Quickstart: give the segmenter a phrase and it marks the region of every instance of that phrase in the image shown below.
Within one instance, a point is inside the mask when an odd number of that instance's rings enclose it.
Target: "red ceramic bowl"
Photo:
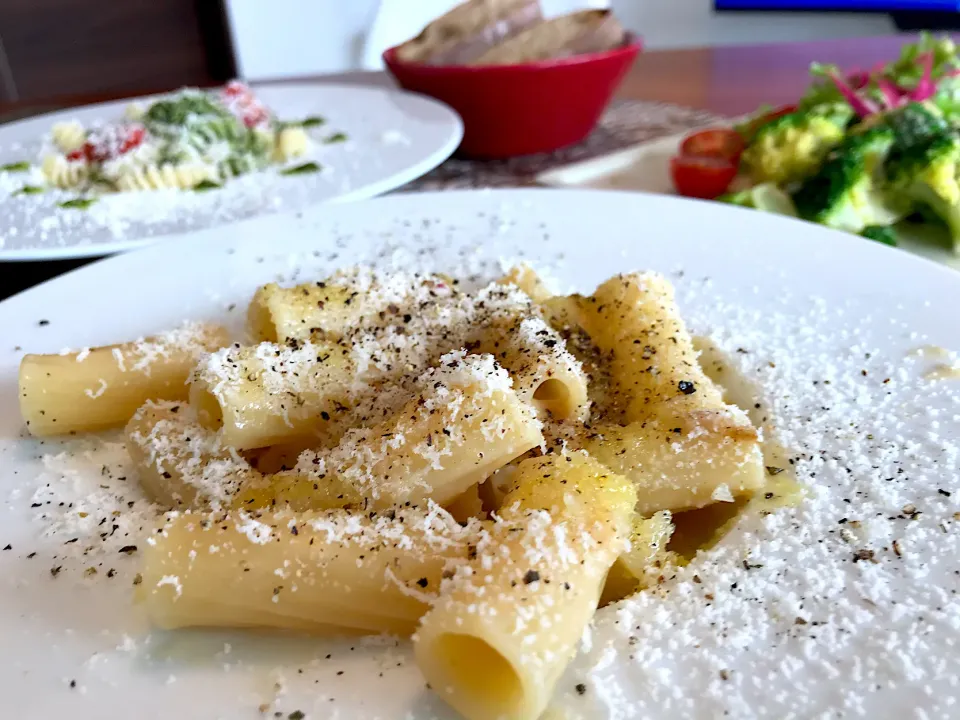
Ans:
[[[383,61],[402,88],[436,98],[454,108],[460,115],[464,124],[464,135],[459,151],[472,157],[501,158],[551,151],[579,142],[594,128],[618,85],[641,49],[641,40],[631,35],[624,46],[607,52],[577,55],[567,58],[514,65],[480,66],[432,66],[398,60],[395,47],[385,50]]]

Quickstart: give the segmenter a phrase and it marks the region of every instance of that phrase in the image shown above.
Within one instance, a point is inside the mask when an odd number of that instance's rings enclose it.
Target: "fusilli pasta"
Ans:
[[[216,180],[215,170],[211,166],[197,163],[185,164],[166,163],[158,165],[133,166],[125,169],[116,180],[117,189],[121,191],[129,191],[171,189],[192,189],[204,180]]]
[[[83,160],[72,161],[61,155],[49,155],[44,158],[42,165],[42,171],[44,175],[51,184],[62,189],[71,189],[76,188],[86,183],[89,177],[90,171],[89,165]]]

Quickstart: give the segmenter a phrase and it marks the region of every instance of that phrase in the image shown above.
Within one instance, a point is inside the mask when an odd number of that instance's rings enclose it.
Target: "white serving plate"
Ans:
[[[57,208],[57,203],[78,196],[70,191],[53,191],[38,195],[12,196],[29,178],[27,174],[0,172],[0,213],[5,218],[0,230],[0,261],[63,259],[98,256],[136,248],[164,236],[212,227],[259,215],[303,209],[312,205],[368,198],[396,188],[419,177],[444,161],[457,148],[463,133],[459,116],[446,105],[427,97],[390,88],[318,83],[255,86],[258,96],[279,118],[293,120],[320,115],[328,122],[310,133],[318,140],[338,130],[348,134],[348,142],[325,145],[317,141],[309,158],[323,165],[323,173],[283,177],[273,168],[228,182],[222,190],[199,193],[173,190],[107,195],[87,210]],[[41,141],[55,122],[77,118],[86,125],[119,118],[130,101],[145,102],[151,97],[94,105],[52,113],[0,126],[0,165],[27,160],[39,164]]]
[[[608,190],[637,191],[676,195],[669,171],[670,158],[678,152],[682,141],[690,132],[685,132],[660,138],[635,145],[613,153],[545,171],[534,178],[541,185],[560,188],[584,188]],[[943,245],[943,240],[937,232],[922,228],[912,228],[900,232],[901,244],[903,249],[960,270],[960,257]]]
[[[109,515],[112,500],[87,497],[103,483],[135,500],[137,489],[100,475],[104,448],[88,441],[39,443],[24,436],[17,408],[16,372],[21,354],[113,342],[174,326],[185,318],[239,318],[256,284],[313,279],[350,263],[495,275],[502,259],[529,259],[554,276],[561,290],[590,291],[600,280],[626,269],[648,268],[670,273],[692,332],[710,337],[758,387],[756,418],[793,453],[809,498],[800,506],[745,519],[723,541],[661,587],[601,611],[559,686],[548,718],[569,720],[641,718],[816,718],[861,714],[870,718],[955,717],[960,619],[958,452],[960,391],[955,381],[925,382],[923,374],[946,357],[942,351],[914,352],[918,346],[960,347],[960,275],[907,253],[798,221],[716,204],[634,193],[516,190],[405,195],[254,219],[195,233],[90,265],[0,303],[0,535],[0,597],[0,690],[4,717],[106,720],[113,718],[254,718],[302,711],[307,718],[449,720],[453,716],[425,687],[405,640],[333,641],[221,632],[164,633],[148,629],[129,600],[138,558],[96,547],[84,558],[63,532],[44,534],[75,502]],[[74,459],[39,459],[69,448]],[[84,569],[102,563],[96,577],[84,577]]]

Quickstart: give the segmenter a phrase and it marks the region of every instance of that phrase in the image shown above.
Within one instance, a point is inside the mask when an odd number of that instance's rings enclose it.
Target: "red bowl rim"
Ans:
[[[503,73],[530,70],[542,70],[586,64],[611,57],[635,55],[642,49],[643,44],[641,36],[628,32],[622,45],[607,51],[577,54],[567,57],[515,64],[474,66],[470,65],[427,65],[422,63],[403,61],[396,57],[399,45],[388,48],[383,52],[382,59],[387,66],[414,69],[421,74],[448,74],[454,72],[465,74],[488,73],[498,72]]]

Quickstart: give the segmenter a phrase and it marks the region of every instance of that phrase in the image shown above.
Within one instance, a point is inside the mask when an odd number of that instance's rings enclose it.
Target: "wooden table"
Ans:
[[[641,54],[620,88],[619,98],[668,102],[732,116],[750,112],[763,103],[779,104],[793,102],[808,84],[808,68],[812,61],[835,63],[846,69],[865,68],[896,57],[902,44],[915,40],[913,35],[893,36],[801,43],[713,48],[672,51],[654,51]],[[0,264],[0,299],[90,261],[84,260],[40,263]],[[6,120],[73,106],[118,99],[115,95],[62,97],[42,104],[0,104],[0,117]],[[365,84],[388,85],[392,82],[386,74],[361,72],[314,78],[337,82],[351,81]],[[133,95],[149,94],[170,89],[148,87]]]

